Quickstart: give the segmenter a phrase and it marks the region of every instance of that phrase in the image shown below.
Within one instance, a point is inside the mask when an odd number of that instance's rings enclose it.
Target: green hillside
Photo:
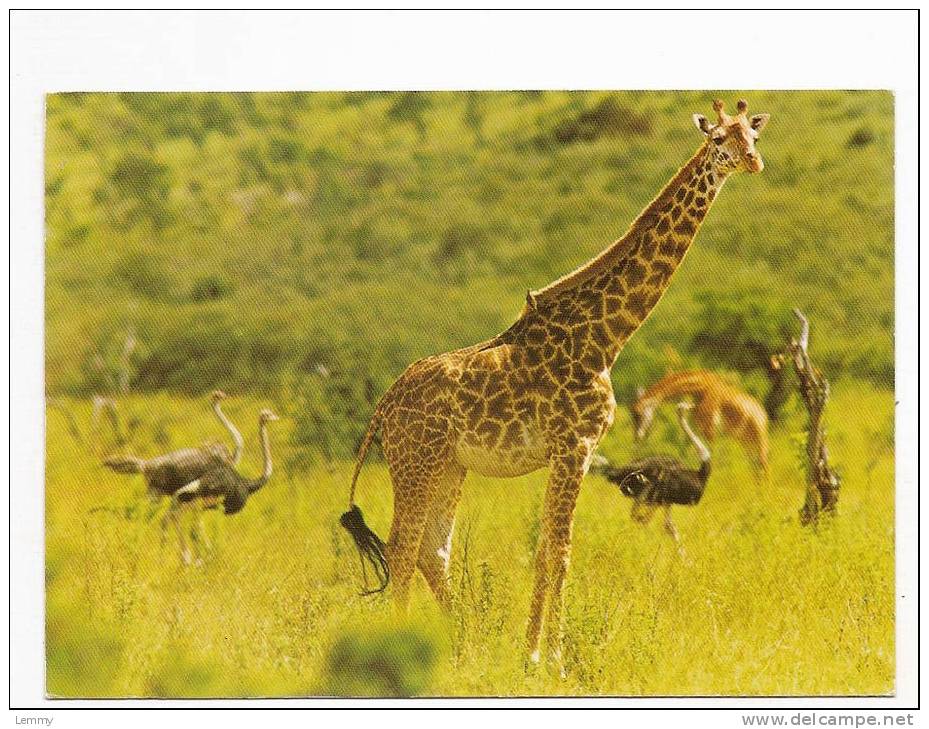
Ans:
[[[355,440],[377,397],[407,364],[420,356],[463,346],[494,334],[514,320],[526,294],[585,261],[615,239],[702,141],[689,116],[709,112],[713,92],[585,92],[450,93],[195,94],[63,94],[47,99],[47,383],[49,393],[82,396],[113,389],[121,373],[130,391],[196,394],[214,387],[313,405],[325,422],[337,422],[335,440]],[[813,322],[815,356],[832,378],[855,377],[889,388],[893,378],[893,97],[887,92],[722,92],[730,106],[745,95],[752,111],[773,115],[759,146],[767,167],[760,176],[738,176],[728,183],[668,293],[616,363],[613,380],[619,399],[671,367],[694,364],[741,370],[749,388],[763,395],[765,379],[732,359],[745,325],[782,338],[792,306],[804,308]],[[130,332],[137,344],[122,356]]]

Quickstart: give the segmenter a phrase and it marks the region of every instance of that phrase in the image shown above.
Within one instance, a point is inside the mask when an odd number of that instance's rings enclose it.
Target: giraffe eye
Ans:
[[[721,137],[713,137],[713,143],[717,145],[721,145],[723,141],[723,137],[719,136]]]

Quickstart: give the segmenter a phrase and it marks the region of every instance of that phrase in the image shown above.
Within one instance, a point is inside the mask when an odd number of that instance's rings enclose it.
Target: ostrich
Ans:
[[[222,462],[176,491],[172,498],[172,512],[184,505],[200,500],[206,508],[215,508],[222,502],[224,514],[229,515],[235,514],[243,509],[248,498],[265,485],[272,475],[272,463],[267,422],[278,420],[278,416],[268,409],[263,409],[259,415],[259,435],[261,442],[264,462],[262,474],[254,479],[247,478],[238,473],[229,462]],[[182,531],[178,528],[184,562],[190,563],[191,554],[185,542]]]
[[[226,460],[234,466],[239,464],[244,448],[244,441],[242,435],[221,409],[221,402],[229,397],[222,390],[214,390],[211,394],[211,398],[212,408],[217,418],[228,431],[234,443],[234,449]],[[220,453],[224,451],[228,454],[228,450],[220,444],[211,443],[206,447],[213,447],[218,448]]]
[[[632,518],[640,524],[648,524],[658,506],[664,509],[664,528],[677,544],[679,552],[683,553],[678,532],[671,518],[670,510],[673,505],[694,505],[700,501],[710,474],[710,452],[699,439],[689,425],[686,413],[693,405],[682,401],[677,407],[679,423],[700,457],[700,466],[697,470],[689,469],[677,459],[667,456],[655,456],[642,459],[621,467],[612,466],[603,456],[597,456],[591,470],[602,475],[609,481],[619,486],[622,494],[633,499]]]
[[[197,448],[182,449],[149,459],[144,459],[134,456],[111,456],[103,461],[103,465],[118,473],[125,474],[141,473],[145,479],[149,496],[154,500],[167,496],[172,496],[180,489],[209,471],[223,465],[237,466],[245,444],[240,433],[221,410],[221,403],[227,396],[222,391],[214,390],[210,396],[213,412],[230,434],[235,445],[233,452],[221,443],[207,443]],[[170,519],[180,531],[177,511],[171,508],[161,522],[163,540],[167,523]],[[198,519],[196,530],[196,540],[206,542],[202,520]]]
[[[244,442],[240,433],[221,410],[221,403],[227,396],[222,391],[216,390],[211,395],[212,408],[216,416],[232,436],[235,446],[231,453],[225,445],[213,442],[207,443],[197,448],[182,449],[149,459],[142,459],[135,456],[112,456],[104,460],[103,465],[118,473],[127,474],[141,473],[145,478],[149,493],[153,496],[171,496],[179,489],[221,463],[238,464],[244,447]]]

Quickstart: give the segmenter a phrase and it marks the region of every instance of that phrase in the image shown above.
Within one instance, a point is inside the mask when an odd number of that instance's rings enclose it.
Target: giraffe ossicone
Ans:
[[[589,262],[541,290],[528,292],[522,313],[506,331],[480,344],[419,360],[408,367],[379,401],[359,452],[351,487],[350,507],[354,507],[354,488],[367,451],[378,429],[393,485],[394,509],[389,538],[375,561],[386,560],[382,590],[390,578],[398,606],[405,606],[414,574],[418,567],[441,605],[450,606],[447,578],[455,514],[467,469],[489,476],[514,477],[548,466],[550,470],[535,561],[535,577],[527,631],[527,656],[538,659],[544,622],[550,655],[561,660],[563,589],[568,567],[574,511],[579,490],[595,450],[612,423],[616,406],[609,372],[624,345],[657,304],[725,180],[735,171],[759,172],[764,167],[754,145],[769,116],[747,116],[747,105],[739,102],[737,116],[726,116],[722,102],[716,101],[717,124],[697,114],[693,119],[706,138],[699,148],[636,219],[622,237]],[[380,541],[358,515],[352,534],[364,553]]]

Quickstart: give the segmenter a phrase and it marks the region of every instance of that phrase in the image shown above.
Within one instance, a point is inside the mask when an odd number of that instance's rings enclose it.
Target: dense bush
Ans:
[[[559,144],[565,145],[580,142],[593,142],[603,137],[636,136],[648,136],[652,130],[651,121],[648,117],[620,104],[612,97],[607,97],[595,106],[557,124],[551,132],[553,139]]]
[[[70,94],[49,96],[47,147],[47,381],[49,393],[90,394],[108,387],[107,369],[130,325],[138,340],[131,371],[133,391],[202,393],[216,386],[263,396],[293,396],[307,415],[296,435],[316,454],[329,433],[331,454],[353,452],[377,399],[407,364],[419,357],[480,341],[510,325],[526,294],[579,265],[615,239],[702,141],[689,116],[710,111],[710,94],[656,93],[533,92],[460,94]],[[619,400],[673,368],[703,366],[743,372],[748,385],[763,398],[769,383],[755,368],[792,326],[789,310],[799,305],[813,321],[815,354],[830,378],[861,377],[888,388],[893,383],[893,120],[890,94],[833,92],[783,93],[748,94],[752,109],[773,114],[762,143],[766,172],[730,180],[658,308],[619,357],[613,378]],[[788,129],[803,119],[803,145]],[[319,379],[317,364],[327,367],[329,378]]]

